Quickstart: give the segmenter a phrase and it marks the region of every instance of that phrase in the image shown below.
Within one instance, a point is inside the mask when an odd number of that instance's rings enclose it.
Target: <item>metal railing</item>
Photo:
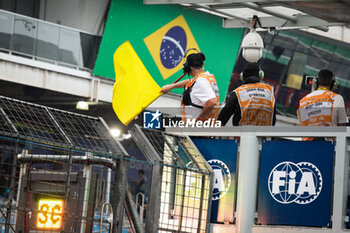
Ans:
[[[51,23],[22,15],[0,10],[0,50],[9,52],[11,54],[23,56],[60,65],[82,69],[92,70],[96,59],[99,46],[102,37],[75,29]]]
[[[235,198],[237,202],[237,206],[235,212],[235,224],[228,226],[213,224],[211,226],[211,232],[229,232],[234,231],[238,233],[257,232],[299,232],[328,233],[349,232],[349,204],[348,197],[350,196],[348,188],[349,184],[350,127],[256,127],[246,126],[244,127],[232,127],[204,129],[200,129],[168,128],[166,132],[181,135],[209,138],[239,138],[238,160],[237,171],[238,169],[237,195]],[[263,141],[282,141],[304,143],[312,151],[314,146],[313,142],[299,142],[302,137],[324,138],[334,145],[334,158],[333,176],[328,177],[331,181],[330,199],[328,203],[322,203],[322,205],[330,205],[330,225],[317,228],[301,224],[291,225],[287,226],[284,224],[264,225],[260,225],[256,218],[260,214],[257,209],[258,192],[260,192],[258,184],[260,182],[259,171],[261,172],[261,151],[264,145]],[[282,154],[287,153],[282,147],[278,153]],[[295,210],[290,209],[290,216],[293,216]],[[328,154],[331,159],[333,153]],[[333,164],[330,159],[328,164]],[[314,213],[316,219],[318,213]],[[301,148],[298,153],[302,154]],[[276,187],[284,184],[280,183]],[[302,157],[300,161],[304,161]]]

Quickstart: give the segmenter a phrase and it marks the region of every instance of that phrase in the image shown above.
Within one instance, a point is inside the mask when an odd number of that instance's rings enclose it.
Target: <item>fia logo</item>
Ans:
[[[213,200],[218,200],[224,196],[227,192],[230,187],[231,181],[231,177],[229,169],[226,164],[219,160],[214,159],[212,160],[207,161],[210,166],[212,167],[214,174],[213,195],[212,201]]]
[[[143,114],[143,127],[147,129],[160,129],[161,125],[161,120],[160,118],[161,114],[158,109],[156,112],[151,112],[145,111]]]
[[[294,163],[292,162],[286,161],[280,163],[274,167],[270,173],[268,180],[268,188],[271,195],[276,201],[282,204],[288,204],[292,203],[303,204],[309,204],[317,198],[321,191],[323,182],[321,173],[317,167],[311,163],[307,162]]]

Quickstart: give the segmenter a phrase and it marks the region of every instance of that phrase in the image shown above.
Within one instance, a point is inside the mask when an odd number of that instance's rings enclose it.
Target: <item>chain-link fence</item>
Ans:
[[[32,104],[0,96],[0,151],[1,155],[0,178],[1,214],[0,223],[2,232],[95,232],[121,232],[126,186],[125,166],[127,153],[121,145],[110,135],[109,130],[103,119],[90,117]]]
[[[147,130],[136,127],[131,131],[133,138],[148,159],[152,164],[152,172],[149,197],[150,201],[150,207],[153,215],[147,217],[146,232],[207,232],[208,228],[208,222],[207,222],[211,197],[212,177],[212,171],[210,167],[194,145],[189,137],[172,135],[161,131],[151,130]]]
[[[24,233],[35,232],[139,232],[208,232],[208,216],[210,205],[212,174],[211,169],[188,137],[170,135],[160,131],[150,131],[142,129],[137,126],[131,131],[132,137],[121,143],[112,137],[103,119],[86,116],[28,103],[0,96],[0,231]]]

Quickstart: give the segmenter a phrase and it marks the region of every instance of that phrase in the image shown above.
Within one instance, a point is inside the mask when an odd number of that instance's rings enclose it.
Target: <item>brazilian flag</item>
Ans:
[[[106,24],[94,69],[94,75],[115,79],[113,56],[115,52],[125,41],[129,41],[135,51],[151,76],[159,86],[172,83],[182,74],[182,68],[184,51],[189,48],[196,48],[204,53],[207,58],[205,62],[205,70],[215,75],[219,88],[220,100],[224,100],[228,87],[242,38],[244,29],[234,29],[222,28],[222,18],[193,9],[186,9],[179,5],[144,5],[142,0],[112,0],[111,3]],[[175,93],[182,93],[180,89],[174,90]]]
[[[165,25],[144,39],[147,47],[163,78],[163,79],[167,79],[178,71],[182,69],[184,61],[183,58],[187,49],[194,48],[200,50],[196,42],[194,37],[189,28],[183,15],[181,15]]]

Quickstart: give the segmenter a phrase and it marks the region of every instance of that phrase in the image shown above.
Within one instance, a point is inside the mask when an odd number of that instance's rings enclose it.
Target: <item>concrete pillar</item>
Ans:
[[[242,136],[241,135],[240,142],[239,162],[238,173],[237,203],[236,220],[236,233],[251,233],[254,222],[255,209],[256,205],[257,191],[258,180],[259,160],[259,145],[258,138],[253,133]]]

